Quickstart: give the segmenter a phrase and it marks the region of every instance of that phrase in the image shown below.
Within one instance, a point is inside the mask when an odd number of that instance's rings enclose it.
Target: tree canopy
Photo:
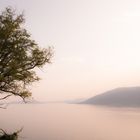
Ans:
[[[16,14],[16,11],[11,8],[8,7],[1,13],[0,18],[0,93],[1,97],[0,100],[8,98],[8,97],[13,95],[18,96],[24,99],[31,96],[31,92],[28,90],[27,86],[34,82],[39,80],[39,78],[36,74],[34,68],[38,67],[39,68],[43,66],[47,63],[51,63],[51,59],[53,54],[51,47],[45,48],[40,48],[36,42],[32,39],[30,34],[23,26],[25,21],[24,16],[23,14]]]

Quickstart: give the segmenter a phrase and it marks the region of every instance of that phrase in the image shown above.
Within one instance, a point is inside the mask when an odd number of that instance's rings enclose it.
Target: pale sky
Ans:
[[[36,83],[30,88],[33,92],[33,97],[38,100],[45,100],[51,101],[69,99],[87,98],[114,88],[126,86],[140,86],[140,0],[0,0],[0,10],[4,10],[5,7],[10,6],[14,7],[19,11],[24,11],[26,22],[25,26],[32,35],[32,38],[36,40],[41,47],[53,46],[55,51],[52,65],[47,65],[41,70],[38,73],[42,79],[40,82]]]

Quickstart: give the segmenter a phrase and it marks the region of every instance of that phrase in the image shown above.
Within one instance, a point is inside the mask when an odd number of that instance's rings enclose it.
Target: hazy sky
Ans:
[[[86,98],[103,92],[113,88],[125,86],[140,86],[140,0],[0,0],[0,10],[3,10],[6,6],[11,6],[15,8],[19,11],[24,11],[26,20],[26,27],[32,35],[32,38],[36,40],[41,47],[54,46],[55,54],[52,65],[49,65],[37,73],[43,78],[40,82],[33,85],[32,89],[34,98],[41,100],[58,100],[80,98]]]

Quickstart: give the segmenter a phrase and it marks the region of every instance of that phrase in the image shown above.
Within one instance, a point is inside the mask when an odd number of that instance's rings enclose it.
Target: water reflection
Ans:
[[[8,107],[8,109],[0,111],[0,121],[1,127],[11,132],[18,128],[25,126],[23,130],[20,135],[28,140],[39,140],[37,139],[46,140],[125,140],[123,139],[130,140],[140,140],[140,135],[139,133],[140,127],[139,123],[140,119],[140,109],[127,108],[106,108],[94,106],[86,105],[63,104],[38,104],[31,105],[33,104],[12,105]]]

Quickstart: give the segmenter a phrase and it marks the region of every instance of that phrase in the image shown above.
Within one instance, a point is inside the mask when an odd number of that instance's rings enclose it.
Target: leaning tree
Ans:
[[[27,86],[32,83],[39,80],[39,78],[36,74],[34,68],[38,67],[39,68],[43,66],[47,63],[50,63],[51,58],[53,53],[52,54],[52,50],[50,47],[46,48],[40,48],[36,42],[32,39],[31,40],[31,36],[28,32],[24,27],[23,25],[25,20],[23,14],[16,14],[15,10],[12,10],[14,9],[8,7],[1,13],[0,18],[0,96],[1,96],[0,100],[6,99],[7,98],[13,95],[21,97],[24,100],[29,97],[31,96],[31,92],[27,89]]]

